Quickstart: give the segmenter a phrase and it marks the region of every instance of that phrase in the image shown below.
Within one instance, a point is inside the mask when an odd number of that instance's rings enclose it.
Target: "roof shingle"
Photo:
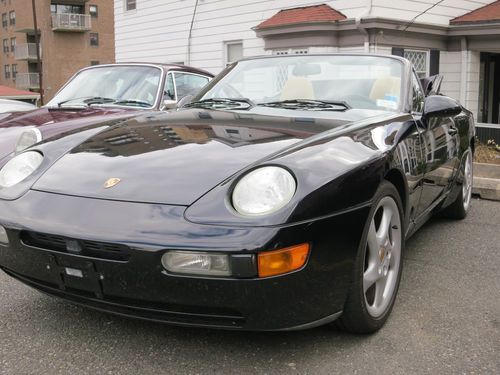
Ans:
[[[462,24],[485,23],[499,21],[500,23],[500,0],[494,2],[481,7],[463,15],[450,20],[450,25]]]
[[[295,24],[325,22],[333,22],[348,19],[345,15],[325,4],[320,4],[320,5],[301,7],[281,10],[275,15],[259,24],[256,28],[260,29]]]

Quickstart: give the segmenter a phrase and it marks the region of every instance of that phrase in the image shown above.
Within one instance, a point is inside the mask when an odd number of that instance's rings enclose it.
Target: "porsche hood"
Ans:
[[[101,132],[74,148],[55,162],[38,180],[31,189],[54,193],[104,199],[177,205],[189,205],[214,187],[244,168],[315,134],[352,123],[354,118],[367,117],[341,114],[337,120],[308,117],[287,117],[237,113],[231,112],[190,110],[169,114],[162,114],[138,117]]]

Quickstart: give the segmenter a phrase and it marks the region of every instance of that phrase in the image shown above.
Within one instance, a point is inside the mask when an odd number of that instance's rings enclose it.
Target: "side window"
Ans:
[[[164,94],[164,99],[172,100],[176,100],[175,90],[174,86],[173,75],[172,73],[168,73],[167,76],[165,83]]]
[[[177,94],[177,99],[179,100],[188,95],[193,95],[197,94],[199,90],[203,87],[209,82],[209,78],[204,76],[193,74],[179,72],[175,72],[175,82]]]
[[[419,79],[418,78],[415,72],[413,72],[412,75],[412,90],[413,94],[412,105],[412,111],[418,113],[422,113],[423,111],[424,101],[425,97],[422,90]]]

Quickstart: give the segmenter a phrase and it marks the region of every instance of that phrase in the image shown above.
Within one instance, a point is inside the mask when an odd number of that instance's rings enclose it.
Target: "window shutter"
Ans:
[[[399,57],[404,57],[404,48],[393,47],[392,50],[392,55],[401,56]]]
[[[432,76],[438,74],[439,74],[440,56],[440,51],[438,50],[431,50],[430,53],[430,75]]]

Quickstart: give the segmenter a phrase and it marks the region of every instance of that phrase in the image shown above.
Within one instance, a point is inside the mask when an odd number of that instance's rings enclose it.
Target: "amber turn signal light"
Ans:
[[[258,271],[259,277],[265,277],[278,275],[288,273],[301,268],[305,263],[308,257],[310,247],[308,243],[298,245],[274,251],[264,252],[258,254]]]

